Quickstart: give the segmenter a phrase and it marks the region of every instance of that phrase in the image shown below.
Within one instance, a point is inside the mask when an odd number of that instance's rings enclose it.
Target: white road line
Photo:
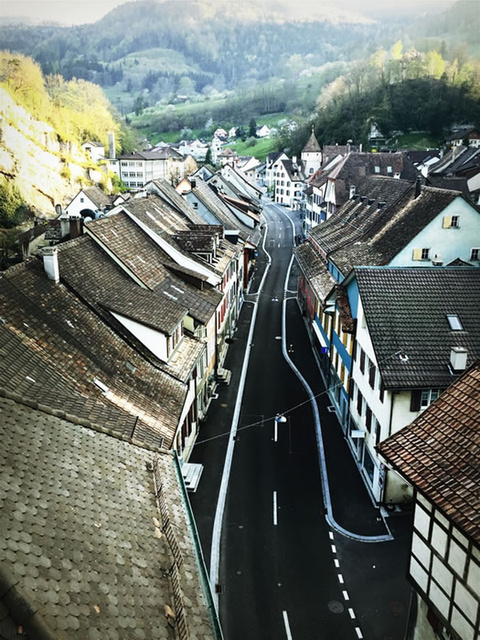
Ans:
[[[345,601],[349,601],[349,595],[347,591],[345,590],[343,591],[342,592],[343,596],[345,600]]]
[[[338,559],[334,559],[334,564],[336,568],[339,568],[340,564]]]
[[[276,526],[277,526],[278,523],[277,518],[277,493],[275,490],[273,493],[273,525]]]
[[[335,554],[336,554],[336,546],[332,544],[331,547],[332,553]]]
[[[337,574],[338,579],[340,583],[340,584],[344,584],[344,579],[342,574]]]
[[[348,611],[351,618],[351,619],[355,619],[355,614],[353,608],[349,608]]]
[[[359,627],[355,627],[355,632],[356,630],[357,636],[360,640],[361,638],[362,640],[363,636],[361,629]]]
[[[277,420],[274,420],[274,442],[277,442],[278,440],[278,424]]]
[[[330,530],[329,535],[329,537],[332,541],[334,538],[333,531],[332,533]]]
[[[283,611],[283,618],[285,627],[286,635],[288,640],[292,640],[293,639],[290,628],[288,616],[287,611]]]

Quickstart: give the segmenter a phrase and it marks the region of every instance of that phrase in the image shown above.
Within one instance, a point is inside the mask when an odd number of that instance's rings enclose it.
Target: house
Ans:
[[[303,204],[303,197],[304,185],[306,178],[304,171],[304,162],[298,161],[296,155],[290,160],[281,158],[276,161],[272,167],[275,179],[274,202],[287,206],[293,209],[300,209]]]
[[[275,164],[280,160],[287,160],[288,156],[283,152],[272,152],[267,155],[266,162],[264,182],[268,190],[272,190],[274,188],[276,175],[275,174],[279,165]]]
[[[196,161],[200,162],[204,162],[206,158],[207,152],[210,145],[197,139],[190,142],[183,141],[178,147],[178,151],[185,157],[190,156]]]
[[[319,204],[323,212],[320,219],[326,219],[349,199],[352,190],[358,190],[365,178],[372,175],[384,176],[407,180],[414,182],[418,174],[415,168],[405,154],[401,152],[395,153],[374,153],[352,152],[335,163],[331,163],[318,175],[315,181],[315,194],[323,198],[323,202]],[[313,220],[310,221],[313,227]]]
[[[88,141],[82,144],[82,148],[87,155],[91,158],[92,162],[96,163],[101,161],[105,159],[105,147],[101,143],[93,141]]]
[[[453,132],[449,137],[446,142],[447,146],[454,147],[464,145],[464,142],[468,141],[468,146],[475,147],[480,147],[480,132],[477,128],[473,127],[465,127]]]
[[[258,126],[256,130],[256,137],[259,138],[269,138],[271,134],[271,130],[268,126],[264,124],[265,125]]]
[[[214,137],[217,138],[223,142],[226,142],[228,138],[228,134],[226,130],[222,128],[217,128],[214,133]]]
[[[84,219],[95,219],[105,214],[105,212],[112,208],[114,197],[107,194],[97,186],[80,188],[80,190],[65,208],[65,213],[67,217],[72,218],[80,217]]]
[[[412,640],[434,640],[447,637],[474,640],[480,636],[480,529],[478,525],[480,509],[480,459],[479,455],[480,413],[480,363],[477,361],[410,424],[378,446],[378,450],[388,466],[414,488],[413,503],[414,514],[408,576],[414,588],[415,598],[410,623]]]
[[[411,487],[383,464],[375,447],[408,425],[451,385],[466,368],[480,356],[480,327],[478,320],[480,293],[480,269],[469,267],[357,267],[341,287],[346,294],[355,330],[355,343],[352,355],[351,381],[349,387],[349,414],[345,434],[367,487],[376,503],[387,505],[408,502],[412,496]],[[340,359],[334,344],[332,348],[334,360]]]
[[[456,183],[456,188],[460,190],[474,202],[478,204],[480,201],[480,197],[478,185],[480,173],[480,148],[475,146],[466,147],[459,145],[452,148],[449,152],[444,155],[442,159],[431,168],[427,177],[427,183],[436,186],[443,188],[452,188],[453,183]]]
[[[2,638],[67,638],[72,640],[104,635],[106,629],[118,637],[130,634],[150,638],[160,636],[220,640],[222,636],[199,547],[178,461],[172,453],[158,451],[111,435],[109,418],[95,413],[88,420],[76,412],[74,403],[64,407],[52,406],[51,401],[65,390],[61,384],[40,400],[36,394],[36,383],[31,381],[14,391],[0,390],[1,424],[0,483],[9,488],[0,513],[3,546],[0,550],[0,597]],[[49,374],[36,359],[35,349],[28,349],[22,355],[30,354],[25,372],[39,379]],[[1,333],[11,333],[2,326]]]
[[[256,158],[252,156],[239,156],[237,163],[233,165],[239,171],[251,182],[254,184],[258,184],[258,175],[257,173],[258,169],[261,165],[260,161]]]
[[[237,135],[236,130],[237,132],[236,127],[231,127],[228,132],[228,137],[229,139],[233,139],[236,138]]]
[[[361,194],[356,194],[328,220],[312,229],[306,242],[295,248],[294,252],[299,268],[297,296],[330,397],[344,431],[348,428],[351,403],[351,381],[353,374],[353,357],[358,327],[359,299],[358,287],[355,283],[349,284],[356,266],[426,267],[435,269],[458,262],[472,266],[480,266],[478,246],[480,239],[479,211],[459,193],[412,184],[399,178],[371,177],[364,184]]]
[[[372,121],[370,124],[370,128],[368,136],[368,143],[372,151],[377,151],[381,147],[382,147],[386,144],[386,140],[385,136],[381,132],[377,123]]]
[[[181,180],[188,171],[192,171],[196,169],[196,162],[189,156],[185,157],[178,151],[169,146],[164,146],[160,150],[144,151],[137,151],[123,155],[117,160],[116,171],[119,177],[125,185],[131,189],[137,189],[141,188],[148,182],[152,180],[161,179],[176,183]]]
[[[217,163],[221,164],[221,166],[225,166],[226,164],[230,164],[235,165],[238,160],[238,156],[236,152],[229,148],[224,148],[221,152],[217,154]]]

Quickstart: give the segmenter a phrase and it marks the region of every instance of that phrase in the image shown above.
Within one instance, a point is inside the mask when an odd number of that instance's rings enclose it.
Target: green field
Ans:
[[[425,132],[414,132],[400,135],[394,137],[388,141],[389,146],[399,149],[408,149],[417,150],[434,149],[441,146],[441,141]]]

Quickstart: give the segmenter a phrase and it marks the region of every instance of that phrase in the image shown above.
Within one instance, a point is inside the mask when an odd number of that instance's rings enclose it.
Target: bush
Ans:
[[[23,222],[27,217],[29,210],[18,188],[11,182],[4,179],[0,181],[0,228],[11,228]]]

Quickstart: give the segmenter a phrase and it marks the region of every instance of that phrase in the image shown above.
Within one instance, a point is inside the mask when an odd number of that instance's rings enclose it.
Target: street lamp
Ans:
[[[277,442],[278,440],[278,424],[287,422],[287,418],[283,415],[279,414],[277,414],[274,419],[274,441]]]

